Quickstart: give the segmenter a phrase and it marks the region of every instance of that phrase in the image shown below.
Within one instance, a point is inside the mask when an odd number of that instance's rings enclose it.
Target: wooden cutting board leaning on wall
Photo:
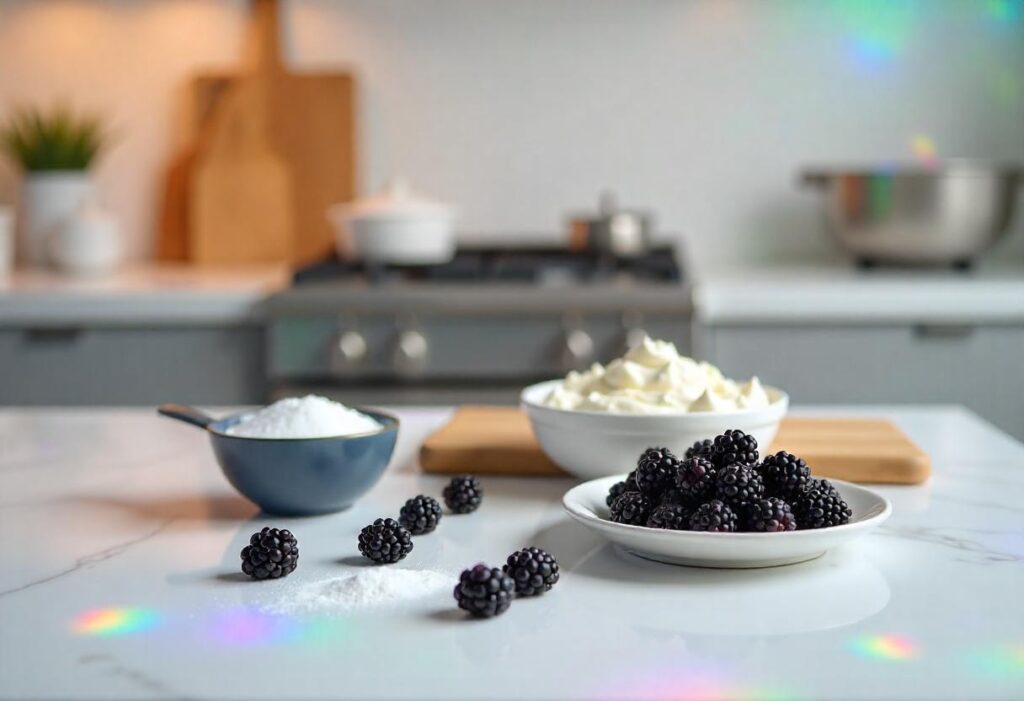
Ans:
[[[188,223],[191,232],[189,249],[195,262],[216,264],[288,260],[293,244],[293,184],[288,166],[267,139],[267,107],[269,85],[262,75],[256,74],[236,82],[219,106],[212,123],[210,142],[195,160],[189,191],[190,206]]]
[[[930,476],[930,458],[890,421],[872,419],[814,418],[788,418],[783,421],[775,441],[765,454],[786,450],[804,458],[817,476],[870,483],[919,484]],[[421,448],[420,463],[425,472],[553,476],[566,474],[544,455],[534,437],[526,415],[514,407],[465,406],[457,410],[449,423],[427,439]],[[621,472],[626,472],[634,466],[625,465]]]
[[[276,0],[253,0],[246,70],[239,73],[215,73],[200,75],[191,81],[188,103],[193,138],[172,161],[166,176],[157,250],[163,260],[197,259],[192,245],[198,236],[217,235],[210,231],[199,235],[191,229],[192,188],[181,184],[192,181],[196,166],[208,151],[217,116],[235,84],[256,72],[266,80],[266,132],[269,145],[283,161],[291,180],[290,243],[285,258],[274,258],[298,265],[325,257],[334,247],[333,231],[324,213],[331,204],[352,200],[356,193],[356,84],[353,76],[342,71],[290,72],[281,61],[279,4]]]

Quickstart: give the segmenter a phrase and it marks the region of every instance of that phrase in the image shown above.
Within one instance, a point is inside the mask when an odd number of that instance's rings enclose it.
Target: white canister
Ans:
[[[97,275],[112,271],[120,263],[122,249],[117,221],[94,203],[87,203],[55,232],[50,241],[50,257],[59,268],[66,272],[79,275]]]
[[[383,264],[424,265],[449,262],[455,255],[454,212],[449,205],[432,201],[414,193],[402,179],[395,179],[381,192],[376,195],[349,203],[335,205],[329,208],[327,213],[336,230],[336,242],[339,254],[344,258],[350,240],[357,255],[367,262]]]
[[[87,201],[91,195],[92,185],[87,171],[70,171],[32,172],[27,175],[24,186],[24,258],[29,265],[38,267],[45,266],[49,259],[50,241],[56,233]]]

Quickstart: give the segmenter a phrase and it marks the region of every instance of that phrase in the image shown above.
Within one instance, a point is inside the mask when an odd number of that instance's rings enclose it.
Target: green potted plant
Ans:
[[[59,231],[91,197],[92,186],[88,169],[107,142],[100,118],[74,112],[69,106],[61,104],[48,109],[24,108],[14,110],[0,130],[0,146],[13,160],[21,165],[25,175],[23,197],[25,259],[31,265],[43,265],[47,262],[50,241]]]

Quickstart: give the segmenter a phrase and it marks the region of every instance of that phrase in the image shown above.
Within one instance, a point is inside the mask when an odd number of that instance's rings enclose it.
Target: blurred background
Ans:
[[[1024,438],[1024,219],[1020,214],[1024,152],[1024,3],[1020,0],[493,0],[281,0],[4,0],[0,5],[0,113],[5,145],[0,180],[0,404],[254,403],[307,389],[370,403],[513,402],[521,385],[616,356],[645,331],[742,377],[753,373],[788,390],[796,403],[962,403]]]

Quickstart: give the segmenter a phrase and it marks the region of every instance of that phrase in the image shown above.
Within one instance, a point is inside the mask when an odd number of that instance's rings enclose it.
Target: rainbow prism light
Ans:
[[[849,650],[858,656],[868,659],[891,661],[907,661],[917,658],[919,653],[917,644],[908,636],[897,634],[882,634],[884,635],[862,636],[851,640],[848,645]]]
[[[931,138],[924,134],[915,134],[911,140],[911,149],[916,159],[923,165],[927,167],[934,167],[938,165],[938,158],[936,146]]]
[[[162,622],[162,616],[156,611],[152,609],[129,607],[108,607],[88,610],[75,617],[71,624],[71,629],[77,634],[82,635],[111,637],[138,633],[154,628]]]
[[[968,668],[976,675],[983,678],[991,679],[1024,678],[1024,644],[1016,645],[993,645],[977,648],[970,651],[966,657]]]

